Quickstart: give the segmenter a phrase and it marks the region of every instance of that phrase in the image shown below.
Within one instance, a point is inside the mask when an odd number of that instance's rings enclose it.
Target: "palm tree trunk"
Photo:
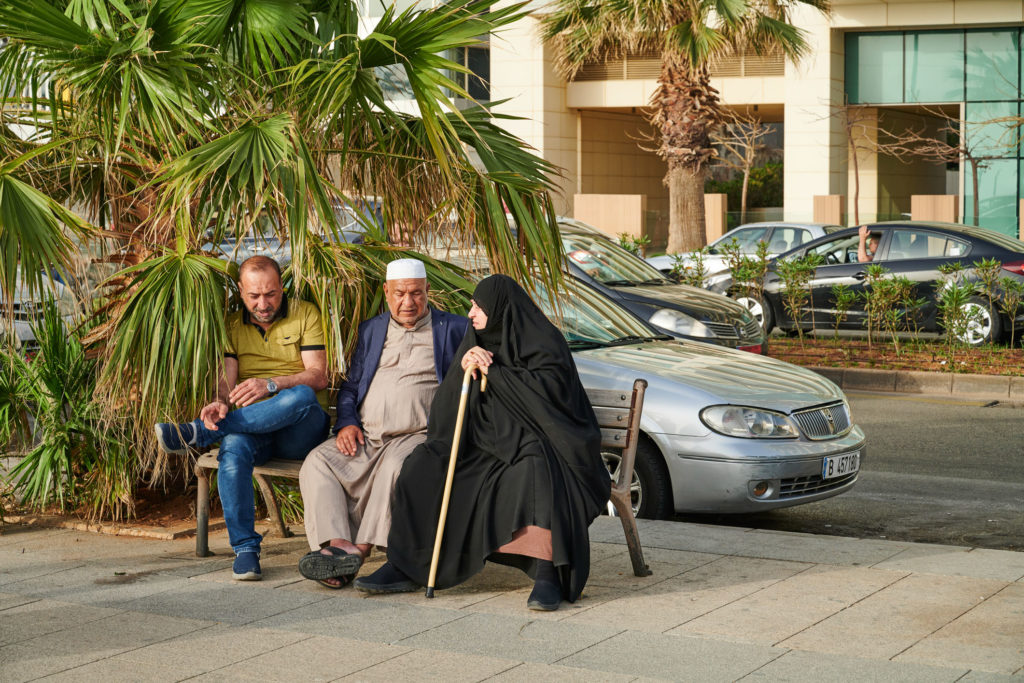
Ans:
[[[671,253],[696,250],[706,244],[704,197],[705,163],[716,154],[710,139],[711,131],[721,123],[721,114],[717,91],[711,87],[708,69],[695,69],[663,55],[658,87],[652,99],[653,112],[652,123],[659,132],[660,142],[657,153],[669,165],[665,180],[670,196],[669,233],[667,251]]]

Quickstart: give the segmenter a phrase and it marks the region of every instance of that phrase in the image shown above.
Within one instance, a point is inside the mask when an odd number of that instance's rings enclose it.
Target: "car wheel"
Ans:
[[[997,312],[990,308],[988,303],[984,298],[974,296],[970,298],[963,306],[964,312],[972,318],[964,334],[958,337],[960,342],[973,346],[978,346],[997,341],[1002,337],[1002,321]]]
[[[770,333],[774,325],[774,321],[770,304],[763,297],[749,296],[737,293],[729,295],[738,303],[744,306],[754,317],[762,327],[766,334]]]
[[[673,511],[671,485],[667,469],[658,448],[641,438],[637,448],[631,487],[631,499],[634,516],[638,518],[655,519],[666,519]],[[621,463],[621,457],[619,452],[602,451],[602,456],[613,482],[617,480]],[[616,516],[614,506],[609,502],[607,510],[609,515]]]

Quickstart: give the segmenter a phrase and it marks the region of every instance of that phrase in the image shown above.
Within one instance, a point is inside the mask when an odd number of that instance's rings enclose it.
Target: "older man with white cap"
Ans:
[[[337,417],[332,437],[309,453],[300,472],[300,485],[305,507],[305,528],[311,551],[298,562],[302,575],[332,589],[347,586],[373,546],[386,546],[391,522],[390,500],[393,487],[405,458],[426,438],[427,418],[435,391],[450,365],[468,327],[468,318],[429,308],[427,297],[429,288],[423,263],[412,258],[389,262],[384,290],[388,311],[361,324],[357,344],[347,377],[337,396]]]

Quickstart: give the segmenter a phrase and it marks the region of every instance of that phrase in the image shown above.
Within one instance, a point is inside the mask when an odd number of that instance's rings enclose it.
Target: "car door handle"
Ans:
[[[856,280],[862,280],[866,279],[867,275],[864,271],[859,271],[852,275],[852,277]]]

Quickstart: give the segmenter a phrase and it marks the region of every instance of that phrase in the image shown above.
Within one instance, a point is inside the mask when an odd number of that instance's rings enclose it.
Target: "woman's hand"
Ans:
[[[477,365],[485,376],[486,375],[488,366],[492,364],[493,360],[493,353],[478,346],[474,346],[469,349],[463,357],[461,361],[461,366],[464,371],[472,365]],[[477,379],[477,374],[475,370],[472,374],[473,378]]]

